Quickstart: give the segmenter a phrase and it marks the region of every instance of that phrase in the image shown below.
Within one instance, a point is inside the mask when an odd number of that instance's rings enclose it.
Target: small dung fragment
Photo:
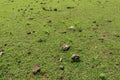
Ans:
[[[31,34],[36,32],[34,31],[31,31],[27,32],[27,34]]]
[[[98,40],[102,42],[104,41],[104,37],[100,37]]]
[[[54,11],[58,11],[57,7],[56,9],[55,7]]]
[[[96,23],[96,21],[93,21],[93,23]]]
[[[71,6],[69,6],[65,8],[69,9],[73,9],[75,7]]]
[[[84,30],[80,29],[79,28],[78,32],[82,32]]]
[[[35,74],[40,71],[40,66],[39,65],[35,65],[32,70],[33,73]]]
[[[73,26],[71,26],[70,25],[69,30],[74,31],[75,31],[75,27]]]
[[[59,61],[62,62],[63,58],[59,58]]]
[[[68,51],[70,49],[70,45],[65,44],[63,45],[62,46],[62,50],[64,51]]]
[[[0,45],[0,49],[4,46]]]
[[[64,66],[62,65],[61,64],[59,68],[61,69],[59,70],[64,70]]]
[[[75,54],[73,54],[71,58],[73,62],[79,62],[80,60],[80,59],[79,55]]]
[[[32,34],[32,32],[27,32],[27,34]]]
[[[30,20],[31,20],[35,19],[32,17],[27,18]]]
[[[67,32],[68,31],[64,30],[60,33],[64,34],[67,33]]]
[[[0,51],[0,56],[1,56],[5,53],[2,51],[4,50]]]
[[[105,20],[108,22],[112,22],[112,20]]]

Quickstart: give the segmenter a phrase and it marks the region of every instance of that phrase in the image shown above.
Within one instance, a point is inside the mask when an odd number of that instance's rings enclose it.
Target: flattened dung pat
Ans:
[[[70,45],[64,44],[65,45],[61,45],[63,46],[61,47],[63,51],[68,51],[70,49]]]
[[[32,70],[33,74],[37,74],[35,73],[40,72],[41,69],[39,65],[35,65]]]
[[[73,62],[79,62],[80,60],[80,56],[76,54],[73,54],[71,58]]]

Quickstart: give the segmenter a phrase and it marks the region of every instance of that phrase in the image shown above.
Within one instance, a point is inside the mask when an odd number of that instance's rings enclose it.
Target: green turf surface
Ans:
[[[0,56],[0,80],[120,80],[120,0],[0,0],[0,51],[4,50],[4,54]],[[76,62],[72,63],[71,58],[72,54],[79,54],[81,62]],[[33,67],[37,64],[41,67],[41,71],[34,75],[32,72]],[[71,46],[68,51],[61,51],[61,45],[66,44]],[[71,25],[75,27],[75,32],[68,29]],[[62,65],[66,68],[64,70],[60,70],[58,66]],[[63,62],[59,62],[58,58],[63,58]],[[27,34],[28,32],[32,32],[32,34]],[[66,30],[65,34],[61,33]]]

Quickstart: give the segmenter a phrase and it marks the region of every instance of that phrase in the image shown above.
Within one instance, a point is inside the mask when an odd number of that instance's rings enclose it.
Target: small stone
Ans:
[[[59,68],[61,69],[59,70],[64,70],[64,66],[62,65],[61,64]]]
[[[75,27],[74,26],[70,26],[69,29],[70,30],[75,31]]]
[[[73,62],[79,62],[80,60],[80,59],[79,55],[75,54],[73,54],[71,58]]]
[[[34,74],[40,71],[40,66],[39,65],[35,65],[32,70],[32,71]]]
[[[68,51],[70,48],[70,46],[66,44],[62,45],[62,50],[64,51]]]

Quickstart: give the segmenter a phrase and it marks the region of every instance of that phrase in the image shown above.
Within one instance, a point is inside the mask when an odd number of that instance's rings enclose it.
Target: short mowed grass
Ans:
[[[4,54],[0,55],[0,80],[120,80],[120,0],[0,0],[0,51],[4,50]],[[41,71],[36,74],[32,74],[32,70],[35,64],[40,65]],[[72,62],[71,58],[72,54],[78,54],[80,57],[80,62]],[[71,46],[68,51],[62,51],[60,47],[64,44],[67,44]],[[71,26],[75,26],[75,31],[67,29]],[[66,68],[64,70],[60,70],[58,66],[62,65]],[[59,61],[59,58],[63,58],[62,62]],[[66,31],[66,34],[61,32]]]

